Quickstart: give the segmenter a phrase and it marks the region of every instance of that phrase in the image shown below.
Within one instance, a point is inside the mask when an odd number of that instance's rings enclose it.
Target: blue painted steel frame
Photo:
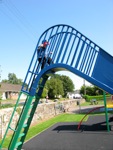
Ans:
[[[46,73],[51,70],[54,70],[56,73],[59,69],[61,70],[65,70],[65,69],[74,73],[90,82],[95,85],[112,94],[113,94],[113,57],[111,56],[107,53],[100,47],[92,41],[75,29],[68,25],[60,24],[51,27],[44,32],[40,37],[39,39],[36,47],[29,67],[26,76],[21,90],[24,92],[28,93],[33,96],[35,93],[38,86],[38,83],[41,77],[42,76]],[[37,52],[38,46],[43,42],[41,41],[45,39],[48,40],[50,44],[46,49],[48,52],[53,51],[52,55],[49,54],[49,57],[54,60],[54,64],[47,66],[42,70],[40,70],[40,68],[41,64],[38,64],[37,58],[38,58]]]
[[[108,87],[107,85],[103,85],[103,83],[98,81],[98,80],[95,79],[90,77],[89,76],[84,74],[76,69],[72,69],[74,68],[64,64],[54,64],[52,65],[47,67],[42,71],[40,72],[36,79],[36,81],[32,87],[31,93],[29,93],[33,96],[35,93],[35,91],[37,87],[38,81],[39,83],[40,78],[46,74],[52,73],[49,71],[53,69],[56,70],[54,69],[58,70],[56,72],[60,70],[61,72],[61,70],[68,71],[69,71],[79,76],[80,77],[84,78],[85,79],[91,83],[97,86],[106,91],[107,91],[107,92],[112,94],[113,93],[113,89],[109,88]]]

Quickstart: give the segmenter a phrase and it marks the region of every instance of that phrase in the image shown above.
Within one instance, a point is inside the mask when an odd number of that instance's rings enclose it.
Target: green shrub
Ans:
[[[94,96],[84,95],[83,98],[87,101],[85,102],[90,102],[90,100],[95,99],[99,101],[103,100],[103,95]],[[107,100],[109,97],[110,99],[110,95],[106,95]]]

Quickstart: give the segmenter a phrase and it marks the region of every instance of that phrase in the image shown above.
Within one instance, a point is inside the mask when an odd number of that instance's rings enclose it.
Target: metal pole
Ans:
[[[106,106],[106,95],[104,90],[103,93],[104,100],[105,112],[106,121],[107,129],[108,133],[110,131],[108,118],[108,112]]]

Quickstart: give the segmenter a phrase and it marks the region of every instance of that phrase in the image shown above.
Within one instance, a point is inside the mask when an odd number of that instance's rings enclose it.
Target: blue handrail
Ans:
[[[56,25],[49,28],[43,33],[42,34],[39,39],[29,67],[22,87],[22,91],[29,93],[33,80],[37,78],[41,72],[45,73],[47,66],[42,70],[40,69],[41,65],[42,64],[39,65],[37,60],[37,51],[38,47],[44,39],[48,40],[50,44],[47,48],[48,52],[52,51],[52,55],[49,55],[54,62],[55,66],[59,67],[58,63],[59,64],[66,66],[68,65],[68,71],[72,70],[72,72],[76,74],[76,71],[80,73],[82,78],[84,78],[88,81],[105,90],[111,92],[109,93],[113,94],[113,57],[111,56],[100,47],[84,35],[77,30],[70,26],[69,25],[59,24],[60,25]],[[56,71],[59,69],[54,69],[54,65],[50,64],[53,66],[54,71]],[[64,69],[66,68],[61,68]],[[35,84],[36,85],[39,83]]]

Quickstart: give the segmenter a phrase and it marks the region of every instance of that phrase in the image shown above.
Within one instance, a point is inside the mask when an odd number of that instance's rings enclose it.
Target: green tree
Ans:
[[[2,82],[14,84],[22,84],[22,79],[18,79],[14,73],[9,73],[8,76],[8,80],[4,79],[6,80],[2,80]]]
[[[60,96],[58,95],[62,95],[63,97],[64,94],[62,81],[60,79],[56,78],[51,78],[51,79],[47,81],[47,85],[48,93],[49,98],[54,98]]]
[[[103,95],[103,90],[96,86],[93,86],[94,91],[95,95]]]
[[[73,82],[68,76],[64,75],[54,74],[56,75],[52,77],[55,78],[57,78],[61,80],[63,85],[64,95],[65,98],[68,92],[73,92],[74,88],[74,86]]]
[[[86,95],[91,95],[89,96],[95,95],[93,87],[89,86],[84,86],[86,87],[82,86],[80,90],[80,94],[83,94],[84,96],[84,90],[86,90]]]
[[[74,89],[74,85],[71,79],[67,76],[56,74],[53,76],[51,76],[51,77],[46,83],[41,97],[44,98],[48,93],[49,98],[55,98],[56,95],[56,97],[60,95],[61,95],[65,97],[66,96],[68,92],[72,92]]]
[[[84,88],[86,88],[86,95],[93,96],[98,95],[102,95],[103,93],[103,91],[99,88],[96,86],[84,86],[86,87],[82,86],[80,90],[80,93],[84,95]]]
[[[73,81],[67,76],[64,75],[60,76],[60,78],[61,82],[62,81],[64,92],[64,96],[65,98],[68,92],[73,92],[74,88],[74,86]]]
[[[48,89],[45,87],[44,86],[43,92],[41,96],[41,98],[45,98],[48,94]]]

